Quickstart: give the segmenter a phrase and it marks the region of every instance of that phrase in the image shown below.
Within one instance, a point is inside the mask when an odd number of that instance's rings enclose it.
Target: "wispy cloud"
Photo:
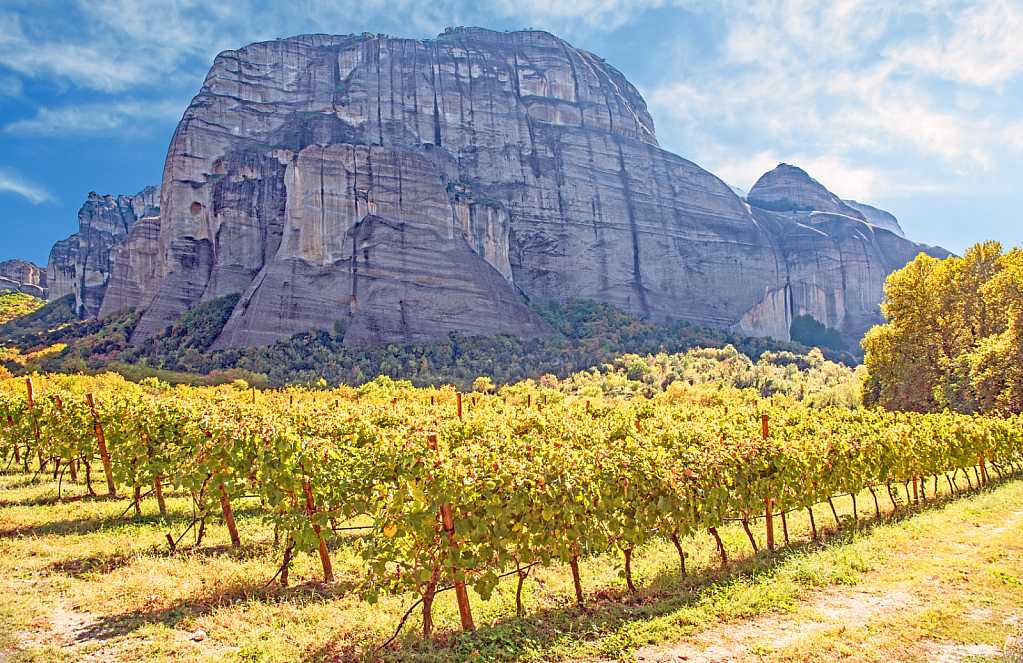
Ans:
[[[26,134],[75,135],[106,132],[127,129],[135,133],[146,130],[146,123],[154,119],[172,120],[180,117],[187,104],[179,101],[163,101],[154,103],[134,102],[121,102],[81,106],[70,106],[57,109],[40,108],[34,117],[16,121],[4,127],[6,133]]]
[[[34,204],[39,204],[45,202],[51,202],[54,200],[52,196],[46,189],[39,185],[26,180],[20,173],[12,169],[4,167],[0,167],[0,192],[10,192],[22,196],[30,202]]]
[[[966,176],[1003,169],[1023,149],[1018,120],[1018,105],[1003,98],[1008,87],[1023,81],[1023,10],[1016,3],[994,0],[965,4],[949,0],[909,0],[896,4],[879,0],[848,0],[826,3],[765,0],[725,0],[726,26],[716,56],[681,71],[666,72],[661,83],[646,93],[664,142],[741,186],[751,186],[751,169],[766,164],[768,156],[816,167],[815,177],[847,183],[849,189],[834,188],[845,197],[868,197],[894,191],[891,174],[910,157],[938,163],[951,175]],[[695,12],[717,13],[721,8],[698,0],[684,3]]]

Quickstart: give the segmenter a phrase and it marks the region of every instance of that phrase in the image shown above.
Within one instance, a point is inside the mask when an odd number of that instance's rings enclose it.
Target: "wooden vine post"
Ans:
[[[457,568],[452,567],[452,577],[463,630],[468,631],[475,631],[468,594],[464,580],[457,580]],[[442,529],[447,535],[449,547],[456,548],[453,518],[450,504],[443,502],[440,506]],[[428,434],[428,441],[431,449],[435,454],[438,450],[438,438],[436,434]]]
[[[459,421],[463,419],[462,394],[462,392],[456,392],[457,414]]]
[[[334,576],[331,562],[327,548],[321,533],[321,526],[315,522],[314,517],[316,510],[310,484],[306,480],[304,483],[304,490],[306,497],[308,513],[315,533],[318,540],[318,550],[324,574],[325,582],[334,582]]]
[[[40,434],[37,420],[31,416],[37,453],[41,471],[45,465],[42,453],[42,447],[40,441]],[[34,398],[34,390],[31,377],[26,378],[27,398],[30,413],[35,409]]]
[[[106,444],[102,426],[98,419],[95,408],[95,400],[92,393],[87,393],[86,399],[94,419],[94,429],[104,469],[109,495],[116,497],[116,489],[113,478],[110,458]]]
[[[774,550],[774,529],[772,509],[772,500],[769,494],[765,501],[765,520],[766,530],[767,548],[770,552]],[[762,434],[764,441],[768,440],[769,434],[769,417],[766,413],[761,416]]]
[[[229,531],[232,547],[240,547],[241,543],[235,520],[233,514],[233,510],[230,504],[225,485],[220,482],[220,500],[225,523]],[[321,558],[325,551],[323,544],[322,538],[320,538]],[[311,501],[311,496],[306,485],[307,499]],[[314,528],[319,536],[319,527],[314,524]],[[313,507],[310,507],[311,512]]]

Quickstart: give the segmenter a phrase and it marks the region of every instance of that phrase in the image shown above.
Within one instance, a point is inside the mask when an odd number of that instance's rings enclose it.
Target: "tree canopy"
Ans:
[[[839,352],[847,350],[848,344],[839,330],[827,327],[810,315],[800,315],[794,317],[790,327],[790,337],[792,341],[813,347],[827,348]]]
[[[970,248],[962,258],[953,256],[941,261],[921,253],[912,263],[888,276],[882,310],[888,322],[871,330],[862,341],[868,373],[863,396],[865,405],[880,405],[888,409],[925,412],[949,409],[957,412],[1016,413],[1023,411],[1023,254],[1018,247],[1006,253],[998,242],[985,242]]]

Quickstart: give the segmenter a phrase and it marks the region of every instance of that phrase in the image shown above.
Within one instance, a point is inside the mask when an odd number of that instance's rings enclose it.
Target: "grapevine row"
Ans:
[[[112,378],[37,377],[31,388],[14,379],[0,383],[0,423],[6,422],[0,442],[11,461],[59,472],[84,470],[91,491],[105,474],[111,494],[119,485],[134,490],[134,504],[151,491],[165,513],[162,493],[167,488],[191,494],[199,515],[194,524],[200,542],[208,518],[220,509],[235,545],[241,544],[230,503],[246,494],[259,496],[267,519],[286,542],[281,578],[286,585],[288,564],[297,552],[317,552],[327,580],[333,579],[328,546],[338,524],[361,516],[370,520],[361,552],[369,570],[362,592],[370,602],[383,592],[417,592],[423,600],[426,631],[432,598],[444,578],[471,585],[485,600],[505,573],[559,561],[573,566],[579,600],[578,558],[616,548],[624,556],[626,581],[632,589],[630,563],[633,550],[653,537],[670,537],[682,555],[681,538],[716,529],[732,518],[747,523],[766,514],[809,508],[839,495],[904,484],[970,468],[1014,470],[1023,459],[1022,420],[945,414],[925,415],[877,411],[815,410],[770,411],[770,429],[761,428],[761,411],[750,408],[713,408],[633,402],[508,405],[493,397],[476,396],[462,405],[424,392],[372,403],[302,392],[239,393],[231,389],[179,389],[159,394]]]

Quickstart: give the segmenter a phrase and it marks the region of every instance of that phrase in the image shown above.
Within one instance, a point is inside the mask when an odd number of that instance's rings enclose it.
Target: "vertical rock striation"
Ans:
[[[176,130],[165,161],[158,220],[122,222],[119,200],[90,198],[80,234],[55,247],[50,268],[51,288],[74,290],[87,313],[138,303],[145,312],[132,340],[152,336],[203,301],[233,293],[243,294],[215,347],[261,345],[309,328],[341,325],[348,345],[433,340],[453,331],[471,334],[509,332],[531,337],[552,331],[522,300],[541,302],[593,298],[660,322],[680,320],[787,339],[790,317],[807,311],[856,339],[876,320],[884,277],[924,248],[896,236],[897,222],[875,209],[844,202],[798,168],[783,165],[757,182],[746,203],[714,175],[658,146],[644,100],[622,74],[597,57],[542,31],[503,33],[462,27],[426,41],[378,37],[311,35],[260,43],[220,54]]]
[[[922,252],[940,258],[948,257],[948,251],[910,242],[904,239],[895,217],[884,211],[852,201],[843,201],[798,167],[782,164],[760,178],[749,193],[750,210],[754,217],[773,226],[778,248],[786,266],[786,279],[772,286],[759,304],[746,312],[734,328],[746,334],[787,339],[793,316],[808,314],[826,325],[841,330],[855,349],[856,343],[871,326],[884,323],[878,304],[882,301],[884,281],[891,272],[902,267]]]
[[[99,314],[111,272],[111,250],[125,237],[141,217],[159,217],[159,187],[151,186],[133,196],[101,196],[92,191],[79,212],[79,232],[56,244],[51,250],[47,267],[47,279],[50,286],[48,296],[51,301],[73,293],[76,301],[76,310],[81,317],[93,317]]]

